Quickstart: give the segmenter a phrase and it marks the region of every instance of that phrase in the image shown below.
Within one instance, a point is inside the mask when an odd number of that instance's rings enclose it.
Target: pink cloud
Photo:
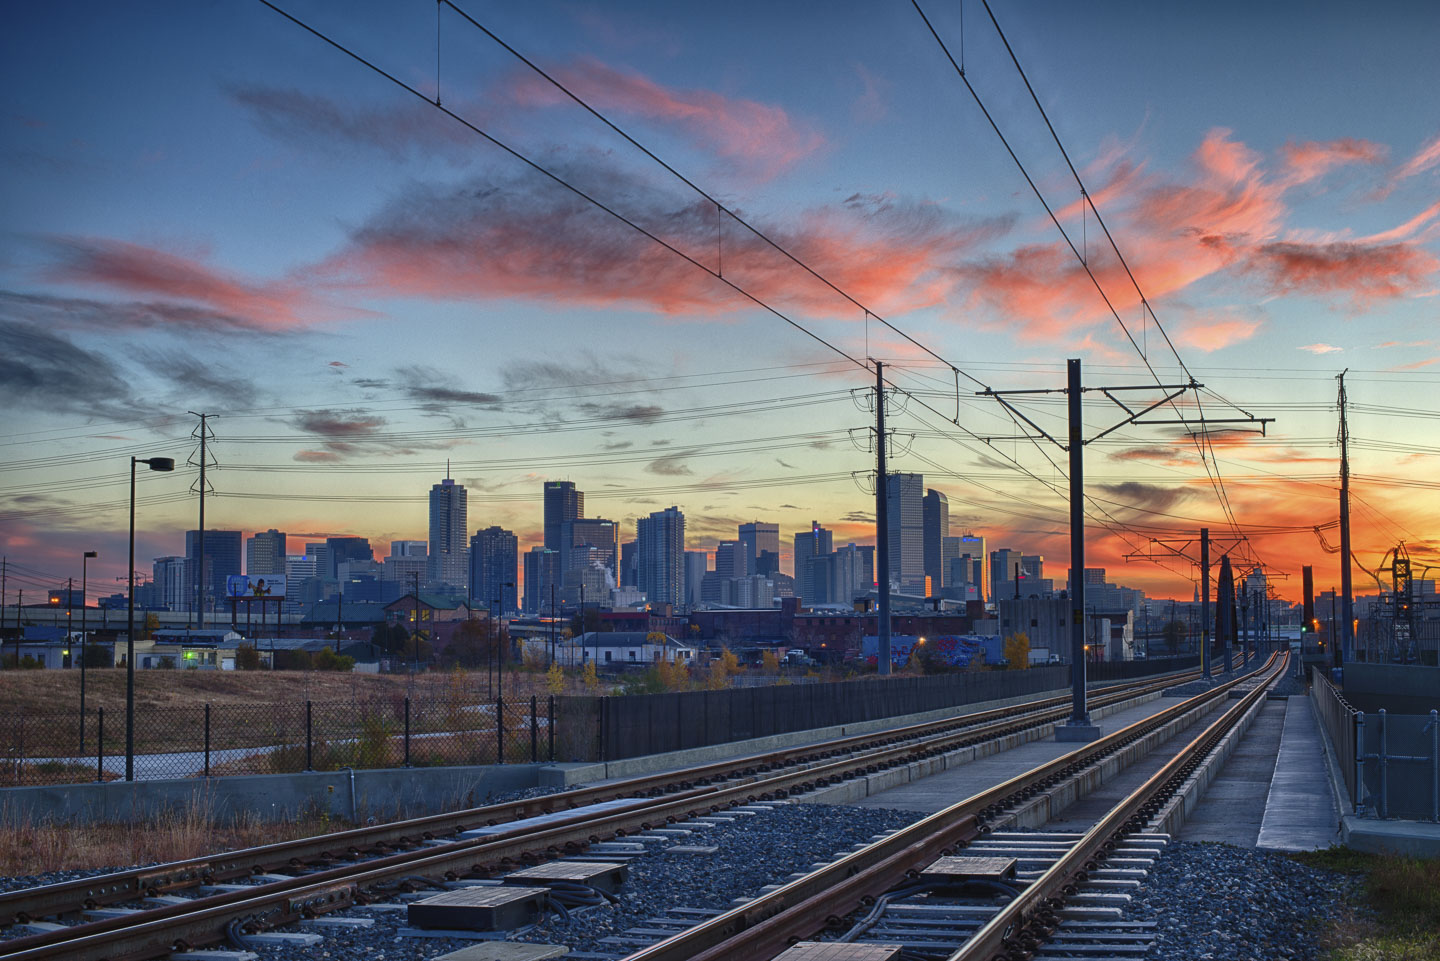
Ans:
[[[666,87],[636,72],[618,69],[593,58],[584,58],[572,65],[552,71],[554,77],[602,113],[633,117],[670,124],[684,132],[694,142],[728,160],[740,163],[757,176],[772,177],[822,148],[825,139],[816,131],[794,121],[782,107],[746,99],[730,98],[712,91],[697,89],[683,90]],[[532,107],[568,104],[572,102],[544,79],[528,73],[517,78],[510,94],[519,105]]]
[[[290,281],[264,282],[247,280],[194,259],[145,246],[115,240],[94,238],[64,238],[53,243],[62,256],[60,261],[45,272],[49,280],[102,287],[132,295],[164,298],[208,307],[220,315],[189,315],[213,326],[220,317],[227,324],[279,330],[298,327],[335,312],[321,303],[301,284]]]
[[[1175,335],[1179,343],[1206,352],[1211,352],[1251,338],[1260,326],[1259,320],[1247,320],[1235,318],[1220,318],[1188,323]]]
[[[1317,179],[1337,167],[1352,164],[1378,164],[1385,159],[1387,152],[1383,145],[1357,138],[1343,138],[1326,142],[1287,143],[1281,150],[1289,178],[1297,184]]]
[[[1403,244],[1370,245],[1344,242],[1319,244],[1281,242],[1261,245],[1247,259],[1244,270],[1264,274],[1275,289],[1289,293],[1319,294],[1348,293],[1356,306],[1363,306],[1378,300],[1408,296],[1423,290],[1427,278],[1440,268],[1440,261],[1420,248]]]
[[[1440,135],[1420,147],[1416,154],[1398,168],[1392,175],[1389,182],[1391,188],[1404,180],[1424,172],[1440,164]]]

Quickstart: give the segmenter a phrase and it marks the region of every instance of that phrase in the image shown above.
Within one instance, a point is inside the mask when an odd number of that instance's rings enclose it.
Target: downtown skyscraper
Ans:
[[[685,574],[684,557],[685,519],[677,507],[673,506],[663,511],[656,512],[637,520],[637,584],[652,605],[669,604],[678,610],[685,604]]]
[[[431,488],[429,499],[428,579],[432,589],[462,592],[466,589],[468,577],[467,510],[467,489],[448,476]]]
[[[472,608],[493,610],[498,606],[498,613],[517,611],[518,540],[514,532],[495,526],[476,532],[470,540],[469,559],[469,596]]]
[[[544,483],[544,549],[561,552],[570,545],[564,543],[562,524],[584,517],[584,493],[578,490],[572,481],[549,481]]]
[[[902,592],[908,594],[923,594],[925,573],[924,540],[924,488],[923,475],[911,473],[889,473],[886,479],[887,510],[889,546],[888,554],[890,581]]]

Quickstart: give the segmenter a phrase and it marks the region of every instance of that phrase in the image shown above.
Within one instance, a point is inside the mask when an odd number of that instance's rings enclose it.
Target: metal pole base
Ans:
[[[1101,730],[1099,726],[1088,723],[1088,717],[1084,723],[1079,723],[1072,721],[1062,725],[1057,725],[1055,732],[1057,742],[1065,742],[1084,743],[1096,740],[1101,737]]]

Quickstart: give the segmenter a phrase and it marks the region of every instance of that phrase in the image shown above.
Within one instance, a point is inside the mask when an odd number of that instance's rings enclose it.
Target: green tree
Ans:
[[[354,668],[355,659],[347,655],[340,655],[334,652],[332,648],[327,647],[322,649],[313,655],[312,660],[313,669],[321,671],[349,672]]]

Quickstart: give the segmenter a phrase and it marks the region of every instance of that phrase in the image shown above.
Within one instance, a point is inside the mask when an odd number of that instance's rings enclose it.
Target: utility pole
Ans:
[[[1354,620],[1351,569],[1352,564],[1350,526],[1348,445],[1347,398],[1344,380],[1348,368],[1338,376],[1339,431],[1338,436],[1341,451],[1340,474],[1341,481],[1340,500],[1340,540],[1342,608],[1341,639],[1335,650],[1336,666],[1341,666],[1352,657]]]
[[[877,670],[880,675],[888,675],[892,672],[891,657],[890,582],[888,512],[888,482],[886,462],[887,436],[885,426],[885,392],[882,362],[876,361],[876,443],[877,461],[876,488],[876,562],[878,599],[877,632]]]
[[[1085,605],[1084,566],[1085,551],[1084,536],[1083,437],[1081,360],[1076,358],[1067,359],[1067,383],[1071,575],[1070,579],[1072,684],[1072,715],[1067,725],[1069,732],[1056,727],[1058,740],[1091,740],[1099,735],[1099,730],[1091,724],[1086,701],[1086,672],[1084,625]]]
[[[1210,663],[1211,651],[1209,639],[1210,613],[1210,573],[1209,550],[1210,545],[1208,528],[1202,528],[1200,532],[1201,546],[1202,600],[1200,634],[1201,648],[1202,676],[1205,683],[1209,683],[1211,678],[1211,667]]]
[[[420,628],[419,601],[418,586],[418,572],[411,571],[413,594],[412,610],[415,625],[411,640],[413,644],[412,665],[412,678],[418,666],[419,632]]]
[[[7,625],[6,602],[8,595],[6,591],[6,583],[8,572],[8,556],[0,559],[0,633],[3,633]]]

